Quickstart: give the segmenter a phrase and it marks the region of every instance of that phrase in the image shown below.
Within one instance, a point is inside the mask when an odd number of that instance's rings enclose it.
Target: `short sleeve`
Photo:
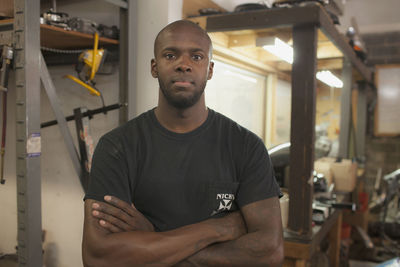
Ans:
[[[273,167],[269,155],[265,146],[259,138],[252,134],[248,136],[247,142],[245,142],[243,157],[241,160],[241,169],[239,179],[240,183],[237,195],[237,202],[239,207],[261,200],[273,197],[280,197],[281,193],[274,174]]]
[[[131,202],[129,177],[126,162],[126,156],[125,156],[121,145],[103,136],[96,147],[93,158],[90,174],[88,190],[84,199],[94,199],[99,201],[103,201],[105,195],[110,195],[115,196],[129,203]]]

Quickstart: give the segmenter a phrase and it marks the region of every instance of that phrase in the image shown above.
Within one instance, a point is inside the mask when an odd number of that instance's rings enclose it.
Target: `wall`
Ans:
[[[58,126],[42,129],[42,150],[41,161],[42,183],[42,227],[47,233],[43,247],[45,252],[44,261],[47,267],[77,267],[82,266],[81,255],[81,247],[83,220],[83,191],[69,157]],[[138,48],[139,60],[137,68],[139,78],[137,82],[138,93],[136,98],[130,104],[135,106],[135,112],[140,113],[156,105],[158,90],[157,82],[150,75],[150,60],[152,56],[152,45],[156,33],[169,22],[181,18],[181,0],[160,1],[152,0],[150,1],[138,1],[139,9],[138,13],[139,35],[136,39],[140,39]],[[17,242],[17,228],[15,146],[15,89],[11,88],[8,101],[8,122],[5,165],[5,171],[6,185],[0,185],[0,212],[1,216],[0,239],[0,253],[14,253]],[[65,115],[72,115],[74,108],[85,106],[90,109],[100,107],[100,99],[90,95],[85,89],[62,77],[66,74],[74,74],[74,70],[72,65],[48,68],[54,82],[60,101],[60,107]],[[92,1],[59,1],[57,8],[59,12],[68,12],[71,16],[80,16],[109,25],[119,25],[119,8],[104,1]],[[118,111],[111,111],[107,115],[101,114],[94,117],[90,122],[92,136],[96,144],[101,135],[117,126],[118,122]],[[96,75],[97,85],[103,92],[106,104],[112,104],[118,102],[118,86],[119,74],[117,70],[114,74],[107,76]],[[41,121],[47,121],[55,118],[44,90],[42,88],[40,109],[41,113]],[[74,124],[72,121],[69,125],[72,136],[76,138]],[[15,79],[11,76],[9,85],[13,84]],[[42,5],[42,9],[46,9],[47,6]],[[161,3],[166,6],[160,7]]]
[[[400,19],[397,11],[400,9],[400,1],[396,0],[384,0],[380,1],[372,0],[346,0],[343,16],[340,17],[340,26],[338,26],[341,32],[345,32],[350,25],[351,27],[351,17],[355,17],[361,34],[374,33],[378,33],[394,31],[398,31],[400,27]]]
[[[366,34],[362,35],[362,38],[365,43],[368,54],[368,65],[372,66],[379,64],[400,64],[400,25],[398,30],[393,32],[388,32],[374,33]]]
[[[136,64],[136,74],[135,91],[129,97],[129,102],[130,106],[129,113],[129,118],[132,118],[152,108],[157,105],[158,95],[158,81],[152,77],[150,71],[150,62],[153,57],[153,42],[158,32],[169,23],[182,18],[182,0],[170,0],[166,1],[148,0],[146,1],[138,1],[138,10],[140,11],[137,15],[138,24],[137,29],[137,38],[135,38],[134,50],[136,46],[137,59]]]

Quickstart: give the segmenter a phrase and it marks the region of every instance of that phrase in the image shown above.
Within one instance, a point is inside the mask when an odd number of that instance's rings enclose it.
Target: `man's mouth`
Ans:
[[[176,80],[174,82],[173,80],[173,84],[176,86],[181,87],[187,87],[192,86],[193,82],[185,80]]]

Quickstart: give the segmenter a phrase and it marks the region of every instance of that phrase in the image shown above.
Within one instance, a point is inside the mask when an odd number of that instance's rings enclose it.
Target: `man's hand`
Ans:
[[[105,196],[104,199],[107,203],[101,202],[96,202],[92,204],[92,214],[95,218],[99,219],[99,223],[103,228],[107,229],[110,233],[114,233],[134,231],[138,230],[145,231],[149,231],[154,232],[154,227],[148,219],[141,213],[136,209],[133,203],[131,205],[113,196]]]

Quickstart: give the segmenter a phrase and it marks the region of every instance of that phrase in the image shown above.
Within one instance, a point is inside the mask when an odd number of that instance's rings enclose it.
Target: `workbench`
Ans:
[[[321,243],[326,237],[329,239],[329,261],[332,267],[339,267],[340,246],[340,242],[342,219],[342,210],[335,210],[322,225],[315,225],[312,229],[312,237],[308,240],[297,238],[297,234],[293,234],[287,230],[284,231],[284,247],[285,259],[284,266],[289,267],[293,266],[298,267],[305,267],[307,263],[318,250]]]

